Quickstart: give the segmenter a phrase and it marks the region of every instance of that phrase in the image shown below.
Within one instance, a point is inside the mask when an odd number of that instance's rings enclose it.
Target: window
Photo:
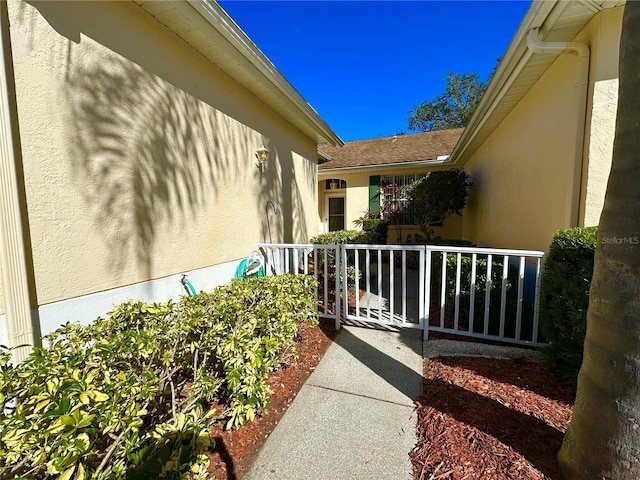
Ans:
[[[330,231],[343,230],[345,227],[345,214],[344,209],[345,205],[345,201],[344,197],[329,197],[328,200],[328,230]]]
[[[382,176],[380,182],[380,200],[381,210],[387,215],[399,208],[398,219],[398,223],[403,225],[410,224],[410,214],[407,210],[406,204],[401,194],[402,187],[406,186],[417,180],[425,177],[425,174],[412,174],[408,175],[392,175]]]
[[[345,189],[347,186],[347,182],[343,180],[337,179],[327,179],[325,183],[325,189],[328,190]]]

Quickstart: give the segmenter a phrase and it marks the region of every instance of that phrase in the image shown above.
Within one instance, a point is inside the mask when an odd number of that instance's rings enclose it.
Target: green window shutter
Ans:
[[[369,187],[369,204],[368,208],[378,213],[380,212],[380,175],[375,176],[370,176]]]

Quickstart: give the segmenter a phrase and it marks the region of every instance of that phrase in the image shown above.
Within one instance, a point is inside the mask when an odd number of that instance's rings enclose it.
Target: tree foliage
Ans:
[[[431,239],[429,227],[434,224],[441,222],[452,214],[461,215],[462,211],[466,205],[467,198],[473,184],[468,173],[459,169],[433,172],[405,187],[403,195],[408,201],[407,209],[410,215],[412,223],[419,225],[427,240]]]
[[[467,125],[486,88],[486,83],[479,81],[477,73],[461,74],[449,72],[443,80],[446,84],[445,92],[431,100],[414,107],[408,114],[408,126],[410,130],[423,132],[462,127]]]

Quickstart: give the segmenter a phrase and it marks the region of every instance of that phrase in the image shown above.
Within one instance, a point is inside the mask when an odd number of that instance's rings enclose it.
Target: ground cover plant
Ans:
[[[266,376],[296,354],[295,339],[301,322],[318,324],[314,294],[315,282],[312,277],[285,275],[277,277],[255,277],[191,297],[183,297],[179,303],[147,304],[143,302],[129,302],[116,306],[109,316],[85,327],[70,323],[47,337],[48,348],[35,348],[30,357],[16,368],[8,364],[8,355],[2,355],[0,366],[0,478],[13,478],[79,480],[87,478],[207,478],[211,440],[209,426],[213,420],[223,420],[226,428],[234,428],[254,419],[268,404],[272,392]],[[218,408],[208,409],[213,402]]]

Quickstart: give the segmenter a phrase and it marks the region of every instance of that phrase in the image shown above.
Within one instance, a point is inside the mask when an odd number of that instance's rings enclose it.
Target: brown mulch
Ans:
[[[211,429],[212,436],[215,440],[215,447],[209,453],[211,460],[209,470],[211,478],[217,480],[230,480],[242,477],[247,473],[256,455],[287,409],[308,377],[313,371],[328,348],[336,334],[333,321],[320,320],[320,328],[311,328],[303,323],[296,346],[299,357],[269,376],[268,383],[273,391],[266,414],[260,416],[236,430],[225,431],[223,421],[214,424]]]
[[[417,401],[418,427],[418,443],[410,455],[415,479],[447,480],[452,479],[497,479],[502,480],[561,479],[555,459],[570,419],[575,392],[573,388],[557,380],[544,365],[536,361],[519,359],[499,359],[472,357],[442,357],[424,361],[425,394]]]

